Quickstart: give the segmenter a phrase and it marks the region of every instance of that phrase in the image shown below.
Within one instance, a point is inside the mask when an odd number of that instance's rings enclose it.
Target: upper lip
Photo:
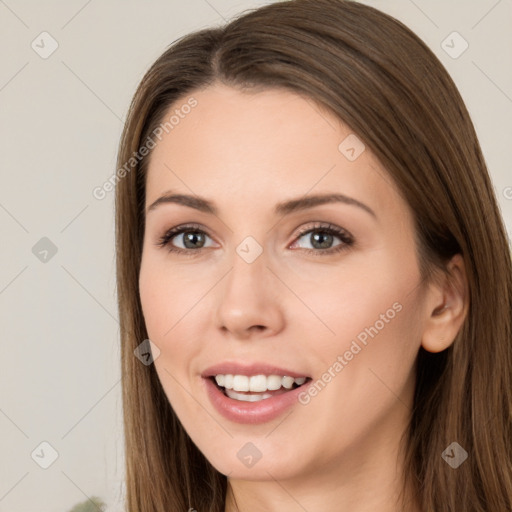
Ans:
[[[270,375],[289,376],[295,378],[308,377],[306,374],[265,363],[260,363],[256,362],[252,363],[232,362],[224,362],[209,367],[200,374],[204,378],[215,376],[220,374],[227,375],[227,374],[251,376],[256,375]]]

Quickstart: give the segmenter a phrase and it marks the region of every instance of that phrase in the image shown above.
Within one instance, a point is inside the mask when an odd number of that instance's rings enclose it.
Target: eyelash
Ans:
[[[307,234],[317,231],[338,237],[343,242],[329,249],[301,249],[308,254],[321,255],[330,255],[348,250],[354,244],[354,240],[351,234],[347,231],[334,225],[320,223],[310,227],[304,228],[299,232],[294,240],[298,240]],[[180,253],[189,256],[195,256],[203,250],[208,248],[190,249],[183,249],[175,247],[170,244],[171,240],[176,236],[188,232],[201,233],[208,235],[198,224],[189,224],[187,225],[181,225],[170,229],[161,237],[156,245],[160,247],[167,247],[168,251],[172,253]]]

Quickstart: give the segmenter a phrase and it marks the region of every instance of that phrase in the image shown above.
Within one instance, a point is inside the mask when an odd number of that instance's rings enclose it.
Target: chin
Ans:
[[[297,467],[297,449],[290,450],[287,446],[284,450],[283,441],[276,437],[274,444],[267,439],[250,436],[238,437],[222,443],[216,442],[208,445],[206,450],[201,449],[201,445],[198,446],[201,451],[216,470],[232,479],[255,481],[268,481],[277,479],[281,480],[292,478],[300,472],[300,467]],[[213,450],[211,445],[216,446]]]

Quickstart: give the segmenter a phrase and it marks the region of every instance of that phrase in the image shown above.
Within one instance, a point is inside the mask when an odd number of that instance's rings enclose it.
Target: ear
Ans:
[[[446,349],[452,344],[462,325],[469,309],[469,302],[468,287],[464,262],[462,255],[458,254],[452,258],[447,266],[446,273],[431,286],[426,298],[425,322],[421,345],[429,352],[437,353]]]

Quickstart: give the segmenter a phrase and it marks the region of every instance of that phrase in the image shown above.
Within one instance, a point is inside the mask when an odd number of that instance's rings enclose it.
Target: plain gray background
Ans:
[[[0,70],[1,152],[0,224],[2,237],[0,275],[0,320],[2,339],[0,366],[0,512],[64,512],[93,495],[106,501],[109,512],[122,510],[123,446],[117,310],[115,291],[113,193],[98,201],[91,193],[114,173],[117,148],[126,112],[137,84],[153,61],[177,38],[189,32],[221,23],[243,10],[271,2],[223,0],[160,0],[152,2],[111,0],[36,1],[0,0],[0,37],[2,61]],[[458,86],[472,116],[510,234],[512,227],[512,174],[510,170],[512,99],[512,0],[366,0],[370,4],[400,19],[423,39],[442,61]],[[47,441],[59,456],[46,470],[40,466],[52,462],[52,448],[40,444]],[[51,50],[55,40],[59,47],[49,56],[44,55]],[[455,59],[466,43],[469,47]]]

